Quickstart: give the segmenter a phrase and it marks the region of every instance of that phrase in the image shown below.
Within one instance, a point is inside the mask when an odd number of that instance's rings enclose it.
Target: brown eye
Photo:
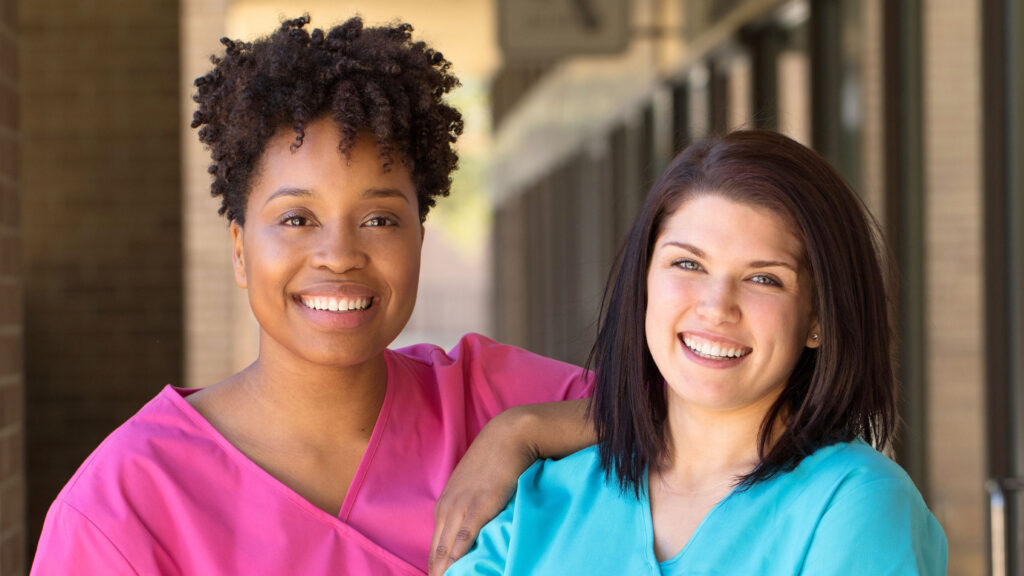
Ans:
[[[382,227],[387,226],[394,225],[394,221],[390,218],[383,216],[378,216],[368,219],[364,224],[364,226],[371,227]]]

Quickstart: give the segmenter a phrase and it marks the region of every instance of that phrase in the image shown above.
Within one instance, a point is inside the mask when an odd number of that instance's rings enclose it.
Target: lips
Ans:
[[[382,308],[377,305],[381,303],[380,298],[364,286],[347,284],[340,285],[324,284],[305,289],[302,293],[292,295],[293,299],[308,321],[324,330],[331,331],[342,330],[346,331],[360,328],[372,322]]]
[[[686,332],[679,335],[680,340],[686,348],[699,357],[711,360],[734,360],[742,358],[750,354],[753,349],[731,341],[710,338]]]
[[[307,320],[326,330],[350,330],[358,328],[372,321],[378,314],[382,300],[379,294],[364,284],[352,282],[336,282],[324,281],[304,286],[301,291],[292,294],[293,299]]]

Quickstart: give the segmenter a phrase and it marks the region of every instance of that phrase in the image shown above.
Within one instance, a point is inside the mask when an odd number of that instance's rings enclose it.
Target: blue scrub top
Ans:
[[[642,575],[905,575],[942,575],[946,572],[947,544],[943,530],[928,509],[909,477],[900,467],[862,441],[822,447],[792,470],[728,495],[705,518],[684,548],[675,557],[659,563],[654,556],[650,505],[645,486],[639,498],[621,492],[600,467],[596,446],[561,460],[537,462],[520,477],[516,497],[500,515],[484,527],[473,549],[447,571],[448,576],[506,574],[540,575],[589,574]]]

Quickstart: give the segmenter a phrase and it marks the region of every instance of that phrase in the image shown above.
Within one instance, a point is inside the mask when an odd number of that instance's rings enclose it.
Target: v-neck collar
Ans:
[[[388,375],[384,399],[369,442],[350,485],[337,517],[317,507],[255,463],[229,441],[185,399],[199,390],[167,386],[161,394],[195,426],[202,435],[214,441],[236,465],[246,469],[307,514],[341,532],[360,543],[361,547],[377,556],[384,556],[392,563],[397,563],[410,574],[423,574],[420,570],[367,537],[347,522],[353,508],[357,504],[360,490],[371,466],[388,422],[395,396],[393,375],[395,368],[390,349],[384,351]]]
[[[338,517],[343,522],[348,522],[353,508],[356,504],[359,492],[366,478],[378,448],[388,422],[393,402],[395,383],[401,379],[393,377],[396,371],[391,351],[386,349],[383,353],[386,365],[387,374],[385,396],[368,444],[341,506]]]
[[[653,524],[649,487],[649,468],[644,472],[643,483],[640,499],[640,522],[644,532],[645,545],[644,550],[648,563],[654,574],[660,574],[664,571],[671,571],[682,564],[688,555],[690,549],[697,547],[694,543],[701,535],[705,527],[713,518],[718,510],[738,492],[736,486],[724,497],[715,504],[710,511],[706,514],[681,550],[671,558],[658,562],[654,549]]]

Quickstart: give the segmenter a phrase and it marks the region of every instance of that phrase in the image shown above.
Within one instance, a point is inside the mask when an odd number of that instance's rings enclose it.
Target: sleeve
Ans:
[[[839,491],[821,518],[810,543],[801,573],[816,576],[859,574],[940,576],[946,574],[947,544],[942,528],[927,508],[913,484],[906,478],[884,478]]]
[[[31,576],[48,576],[52,575],[71,576],[88,576],[97,574],[114,575],[138,575],[136,571],[114,544],[101,530],[79,511],[59,498],[47,514],[31,571]]]
[[[491,404],[488,408],[493,415],[509,407],[524,404],[569,400],[590,397],[594,381],[590,374],[577,366],[538,355],[516,347],[498,343],[485,337],[473,334],[466,336],[460,344],[459,355],[470,360],[464,364],[465,377],[482,401]]]

